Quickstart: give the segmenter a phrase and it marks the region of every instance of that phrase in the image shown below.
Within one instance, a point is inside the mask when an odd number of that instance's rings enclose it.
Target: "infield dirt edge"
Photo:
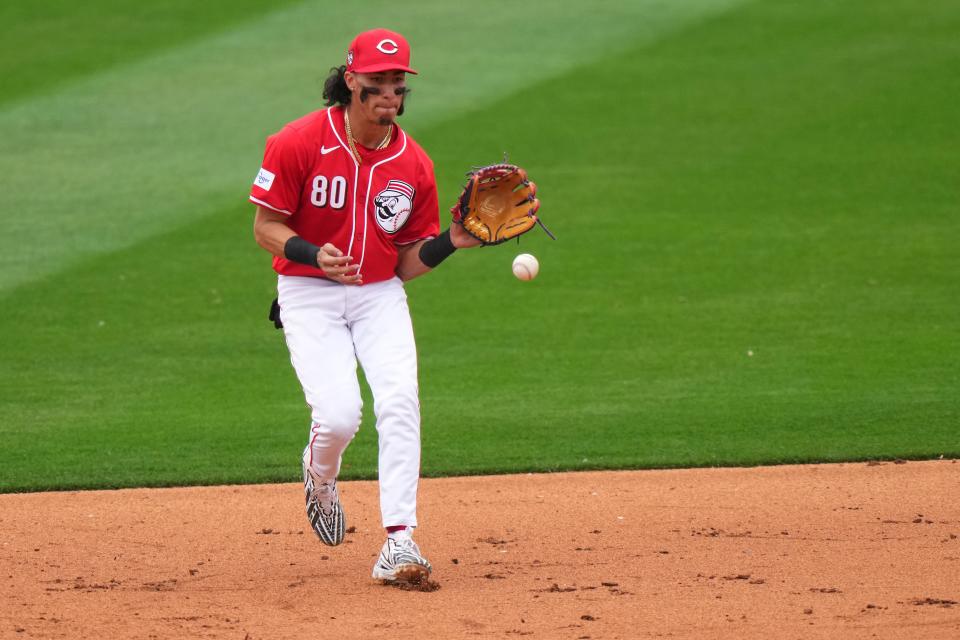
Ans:
[[[321,633],[338,637],[439,637],[644,638],[649,637],[960,638],[960,466],[954,460],[905,463],[860,463],[742,468],[509,475],[421,480],[418,541],[434,565],[435,592],[410,592],[375,583],[369,573],[383,540],[375,481],[341,482],[350,533],[341,547],[324,547],[312,534],[303,515],[302,486],[295,484],[14,494],[0,495],[0,522],[6,535],[0,548],[0,638],[279,638]]]

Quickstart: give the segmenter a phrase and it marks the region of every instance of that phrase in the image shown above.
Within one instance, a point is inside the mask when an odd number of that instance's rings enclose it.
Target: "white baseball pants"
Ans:
[[[343,453],[360,427],[362,400],[357,374],[358,358],[373,394],[379,447],[378,472],[382,523],[384,527],[399,525],[417,526],[416,503],[420,464],[420,419],[415,340],[405,291],[400,279],[360,286],[348,286],[322,279],[279,275],[278,280],[280,314],[292,363],[312,412],[310,436],[304,459],[320,477],[332,479],[338,477]]]

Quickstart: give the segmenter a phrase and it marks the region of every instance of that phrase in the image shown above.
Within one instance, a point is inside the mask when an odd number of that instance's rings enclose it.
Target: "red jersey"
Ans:
[[[268,137],[262,166],[252,185],[250,200],[256,204],[289,216],[287,224],[294,232],[318,246],[330,242],[360,265],[360,274],[365,285],[394,278],[399,246],[437,236],[439,232],[439,209],[433,163],[421,147],[396,125],[392,139],[384,149],[370,150],[357,144],[363,162],[358,165],[350,151],[345,130],[343,107],[333,107],[311,113],[286,125],[277,133]],[[320,269],[274,256],[273,267],[281,275],[325,277]]]

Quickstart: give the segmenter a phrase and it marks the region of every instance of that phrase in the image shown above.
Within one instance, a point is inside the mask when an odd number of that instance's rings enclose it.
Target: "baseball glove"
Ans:
[[[536,184],[529,180],[524,169],[505,163],[480,167],[467,174],[468,180],[456,204],[452,207],[453,221],[462,225],[466,231],[486,245],[496,245],[527,232],[536,224],[540,225],[551,238],[555,239],[536,215],[540,205],[536,195]]]

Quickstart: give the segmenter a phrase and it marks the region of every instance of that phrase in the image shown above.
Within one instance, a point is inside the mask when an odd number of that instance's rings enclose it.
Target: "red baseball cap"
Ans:
[[[404,37],[398,33],[383,28],[379,28],[358,34],[349,46],[346,59],[347,65],[346,70],[355,73],[371,73],[398,70],[410,73],[417,74],[415,70],[409,67],[410,59],[410,46]]]

